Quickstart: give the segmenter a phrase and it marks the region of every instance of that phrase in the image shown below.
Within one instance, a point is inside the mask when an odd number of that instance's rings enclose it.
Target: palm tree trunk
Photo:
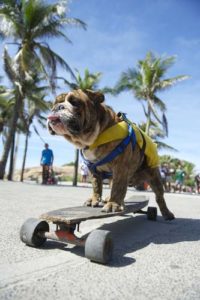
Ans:
[[[147,118],[145,132],[148,136],[149,134],[150,129],[151,115],[151,111],[149,103],[148,105]]]
[[[78,176],[78,169],[79,155],[79,149],[76,149],[75,154],[75,162],[74,169],[73,182],[73,186],[77,186]]]
[[[7,179],[10,181],[14,180],[13,179],[13,174],[14,158],[15,142],[15,135],[14,133],[11,147],[10,160],[10,162],[9,171]]]
[[[25,166],[27,154],[28,146],[29,130],[29,125],[28,127],[25,140],[25,144],[24,153],[22,167],[20,179],[21,182],[23,182],[23,179]]]
[[[13,110],[13,115],[10,126],[9,131],[7,138],[5,142],[3,153],[0,162],[0,180],[3,180],[5,173],[6,166],[8,158],[12,143],[13,139],[14,134],[15,136],[17,122],[19,115],[19,104],[21,99],[17,98]]]
[[[15,146],[14,158],[13,169],[13,174],[15,172],[17,159],[19,145],[20,137],[20,133],[17,133],[17,136]]]

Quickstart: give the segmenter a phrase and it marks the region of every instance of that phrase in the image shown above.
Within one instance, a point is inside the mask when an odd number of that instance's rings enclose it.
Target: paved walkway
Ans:
[[[0,247],[0,299],[26,300],[45,299],[52,300],[65,299],[76,300],[83,299],[87,300],[112,299],[141,300],[145,299],[172,300],[184,299],[189,300],[200,299],[200,197],[193,195],[166,194],[166,199],[169,207],[176,215],[177,219],[169,223],[158,217],[158,222],[151,222],[147,220],[145,215],[137,215],[133,217],[118,217],[88,221],[82,223],[80,228],[82,235],[100,227],[111,231],[113,236],[115,245],[114,258],[109,266],[92,263],[84,257],[83,248],[48,241],[42,248],[38,249],[25,246],[19,239],[19,231],[22,224],[28,217],[37,217],[46,211],[69,206],[80,205],[90,196],[91,188],[64,186],[44,186],[7,182],[0,182],[0,202],[1,206],[0,215],[0,234],[1,238]],[[153,193],[146,193],[150,198],[150,205],[155,205]],[[141,192],[133,192],[129,190],[126,196],[146,194]],[[109,194],[109,189],[105,190],[105,196]]]

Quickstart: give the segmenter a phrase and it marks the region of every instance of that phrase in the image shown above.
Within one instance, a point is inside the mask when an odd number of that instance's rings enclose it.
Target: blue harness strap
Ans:
[[[136,136],[134,131],[133,128],[130,123],[127,123],[128,129],[128,134],[120,144],[116,146],[116,148],[112,150],[109,154],[102,159],[94,163],[86,159],[85,158],[82,151],[80,152],[83,160],[91,172],[92,174],[101,175],[103,179],[104,178],[108,178],[112,176],[112,173],[110,172],[101,172],[97,171],[97,167],[105,164],[110,162],[114,159],[119,155],[123,153],[125,149],[131,141],[132,145],[132,149],[134,150],[136,143]]]

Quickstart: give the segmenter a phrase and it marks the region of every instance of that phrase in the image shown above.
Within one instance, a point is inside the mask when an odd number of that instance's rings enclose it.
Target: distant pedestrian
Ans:
[[[182,168],[180,164],[176,170],[175,175],[175,188],[179,190],[180,193],[182,190],[182,189],[184,182],[185,177],[185,173]]]
[[[87,166],[82,160],[80,167],[81,178],[81,182],[85,183],[87,182],[87,178],[89,174],[89,171]]]
[[[195,176],[196,190],[197,193],[200,194],[200,173]]]
[[[45,148],[42,152],[41,159],[40,163],[42,167],[42,184],[46,184],[48,183],[49,175],[50,177],[50,172],[52,169],[53,162],[54,158],[53,152],[50,148],[49,150],[49,146],[46,142],[44,146]]]
[[[165,191],[166,191],[167,186],[166,185],[166,178],[167,170],[165,164],[162,164],[160,167],[160,173],[162,181],[163,186]]]
[[[171,165],[166,163],[166,190],[167,192],[171,192],[172,176],[173,175],[175,174],[175,171],[173,167],[171,167]]]

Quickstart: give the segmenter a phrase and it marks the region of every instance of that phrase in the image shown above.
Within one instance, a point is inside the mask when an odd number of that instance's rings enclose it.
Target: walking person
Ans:
[[[166,190],[167,192],[171,192],[172,176],[173,175],[175,174],[175,170],[173,168],[170,164],[166,164]]]
[[[180,164],[176,170],[175,175],[175,188],[179,190],[180,193],[182,190],[182,189],[184,182],[185,177],[185,173],[182,168]]]
[[[89,174],[89,171],[87,166],[82,160],[80,167],[81,177],[81,181],[82,183],[86,183],[87,182],[87,178]]]
[[[160,168],[160,173],[162,181],[163,186],[165,191],[166,191],[167,188],[166,183],[166,176],[167,170],[165,164],[162,164]]]
[[[53,152],[50,148],[49,150],[49,145],[46,143],[45,142],[44,148],[45,148],[42,152],[41,159],[40,163],[42,167],[42,184],[47,184],[49,177],[50,171],[53,164],[54,157]]]
[[[196,189],[196,193],[199,194],[200,194],[200,173],[195,176]]]

